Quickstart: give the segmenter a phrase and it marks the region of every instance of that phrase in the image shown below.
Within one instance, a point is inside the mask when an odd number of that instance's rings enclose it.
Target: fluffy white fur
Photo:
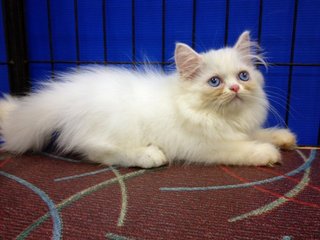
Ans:
[[[137,72],[116,68],[92,67],[67,73],[60,76],[58,81],[47,83],[38,91],[26,97],[16,98],[7,96],[0,103],[0,119],[1,133],[5,141],[3,149],[15,153],[20,154],[29,150],[40,151],[48,142],[54,132],[59,132],[57,147],[61,152],[79,152],[92,161],[109,165],[136,166],[147,168],[160,166],[176,160],[212,164],[216,163],[240,165],[267,165],[280,161],[280,154],[277,147],[292,148],[295,144],[295,137],[289,130],[279,129],[260,129],[267,116],[268,103],[263,88],[264,78],[254,65],[258,61],[264,61],[255,51],[248,32],[243,32],[234,47],[212,50],[201,54],[197,53],[185,44],[176,44],[175,59],[178,71],[169,75],[152,70]],[[219,87],[211,87],[207,81],[214,76],[218,76],[223,81]],[[250,76],[249,82],[239,81],[238,73],[246,70]],[[240,87],[237,93],[229,88],[235,84]]]

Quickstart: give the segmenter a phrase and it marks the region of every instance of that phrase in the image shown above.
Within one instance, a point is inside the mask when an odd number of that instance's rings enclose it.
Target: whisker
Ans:
[[[274,89],[278,91],[284,93],[282,94],[287,94],[287,91],[284,90],[278,87],[272,86],[264,86],[264,90],[269,89]]]
[[[280,124],[285,126],[288,127],[284,120],[281,116],[273,106],[266,103],[262,97],[246,94],[242,94],[242,96],[243,96],[257,100],[257,104],[258,103],[267,108],[268,110],[275,118],[279,123]]]
[[[287,103],[286,98],[279,94],[276,95],[274,92],[271,94],[267,92],[265,92],[267,96],[269,101],[273,104],[275,104],[280,107],[281,107],[281,109],[285,110],[287,109],[286,104]],[[289,108],[291,116],[295,119],[296,119],[296,115],[301,116],[301,113],[296,110],[291,104],[289,107]],[[260,98],[258,96],[254,96],[246,94],[245,95],[245,96],[252,97]],[[278,114],[276,114],[280,116],[279,114],[275,107],[273,106],[272,105],[274,112],[275,110]],[[281,118],[281,122],[283,122],[283,118]],[[275,114],[276,113],[272,114],[275,115]]]
[[[283,96],[274,96],[270,94],[267,94],[269,100],[281,107],[282,109],[286,110],[286,102],[287,104],[286,98],[285,100]],[[294,118],[294,114],[301,116],[300,112],[298,112],[291,104],[289,107],[290,112]]]
[[[288,126],[284,120],[274,107],[271,105],[269,105],[268,109],[270,113],[272,113],[275,118],[280,124],[281,125],[286,126],[284,127],[288,128]]]
[[[287,98],[283,96],[287,96],[288,92],[280,88],[271,86],[265,86],[264,89],[265,92],[268,93],[276,94],[283,97],[285,99]],[[291,95],[291,99],[292,98],[296,100],[299,100],[299,98],[295,97],[297,96]],[[271,90],[273,89],[277,90],[275,91]],[[267,88],[271,88],[270,90]]]
[[[279,95],[272,93],[266,92],[266,94],[268,98],[268,99],[272,97],[273,98],[275,98],[283,102],[284,103],[286,103],[287,99],[287,98],[282,95],[278,94]]]

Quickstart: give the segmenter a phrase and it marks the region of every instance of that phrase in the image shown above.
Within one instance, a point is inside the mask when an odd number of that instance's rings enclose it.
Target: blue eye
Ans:
[[[241,81],[248,81],[249,79],[249,73],[247,71],[243,71],[239,73],[238,76]]]
[[[213,87],[217,87],[221,84],[221,80],[217,77],[212,77],[208,82],[209,85]]]

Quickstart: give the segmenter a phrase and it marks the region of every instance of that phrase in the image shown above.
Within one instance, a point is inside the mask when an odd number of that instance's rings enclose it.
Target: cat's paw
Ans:
[[[253,150],[251,157],[250,155],[250,162],[252,165],[259,166],[273,166],[274,164],[281,163],[281,155],[279,151],[274,145],[267,143],[263,143],[258,145]]]
[[[168,164],[168,160],[164,154],[158,147],[151,145],[143,149],[140,157],[137,160],[137,166],[143,168],[152,168],[157,167]]]
[[[296,148],[296,137],[290,130],[286,129],[279,129],[272,133],[273,141],[272,143],[282,149],[288,150],[292,150]]]

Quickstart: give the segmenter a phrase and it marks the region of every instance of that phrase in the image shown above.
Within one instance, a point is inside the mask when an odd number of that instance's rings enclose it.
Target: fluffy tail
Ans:
[[[16,108],[17,104],[17,99],[8,95],[4,95],[4,98],[2,99],[0,99],[0,130],[2,124],[1,124],[7,116],[8,116],[9,112],[13,111]]]
[[[5,98],[0,101],[0,134],[4,142],[0,149],[18,154],[24,153],[29,150],[39,150],[49,141],[51,131],[50,126],[52,126],[52,117],[50,117],[50,111],[43,106],[43,99],[39,99],[36,102],[32,97],[22,98],[17,98],[9,96],[5,96]]]

